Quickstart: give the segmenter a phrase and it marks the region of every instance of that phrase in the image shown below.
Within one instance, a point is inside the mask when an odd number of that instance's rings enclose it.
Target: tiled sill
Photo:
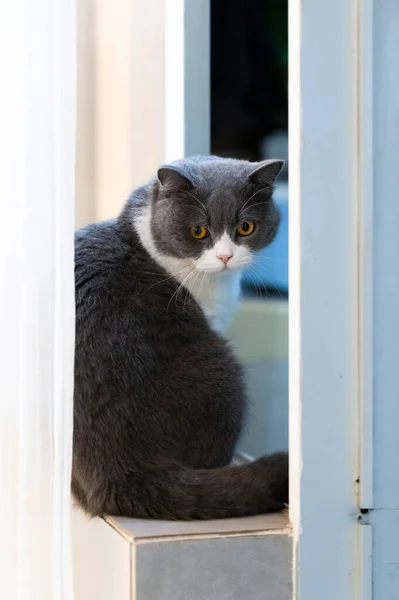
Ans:
[[[267,515],[237,519],[194,522],[174,522],[134,520],[123,518],[87,519],[79,510],[73,509],[73,536],[76,600],[191,600],[240,600],[247,597],[253,600],[289,600],[292,596],[291,571],[291,542],[288,518],[285,514]]]

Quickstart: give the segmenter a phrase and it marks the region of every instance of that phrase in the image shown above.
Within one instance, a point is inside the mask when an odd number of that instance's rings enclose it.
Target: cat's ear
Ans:
[[[165,166],[158,169],[157,175],[161,190],[163,195],[166,197],[173,195],[179,192],[188,191],[194,187],[193,183],[185,173],[176,167]]]
[[[273,186],[284,165],[284,160],[278,159],[271,159],[258,163],[257,167],[253,170],[249,176],[249,181],[254,184],[262,186],[262,187]]]

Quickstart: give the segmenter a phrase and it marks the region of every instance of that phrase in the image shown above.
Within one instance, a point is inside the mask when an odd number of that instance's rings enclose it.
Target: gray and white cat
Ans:
[[[246,402],[242,371],[223,336],[238,297],[241,270],[252,261],[255,253],[273,241],[279,225],[279,213],[272,199],[273,185],[283,165],[279,159],[258,163],[213,157],[193,157],[162,167],[147,185],[135,190],[117,220],[91,225],[77,232],[75,241],[76,319],[75,391],[74,404],[74,444],[72,490],[80,505],[92,515],[110,514],[144,518],[189,519],[233,517],[280,510],[288,500],[288,458],[284,452],[271,455],[244,466],[230,466],[246,413]]]

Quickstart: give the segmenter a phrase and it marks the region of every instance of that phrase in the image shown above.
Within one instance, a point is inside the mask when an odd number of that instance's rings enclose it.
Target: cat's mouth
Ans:
[[[196,269],[201,272],[205,273],[214,274],[219,274],[230,273],[233,271],[243,270],[249,263],[242,264],[238,263],[230,263],[232,264],[226,263],[228,264],[216,264],[207,266],[201,265],[195,265]]]
[[[252,253],[244,247],[239,247],[235,253],[231,247],[224,247],[222,252],[219,247],[216,251],[208,250],[206,251],[200,256],[193,261],[196,269],[206,273],[230,273],[233,271],[241,271],[252,262]]]

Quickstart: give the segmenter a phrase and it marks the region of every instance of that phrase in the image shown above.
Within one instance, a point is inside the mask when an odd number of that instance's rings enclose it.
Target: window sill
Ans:
[[[292,596],[291,569],[292,555],[289,521],[286,514],[266,515],[238,519],[192,522],[147,521],[122,518],[87,519],[80,511],[73,509],[73,539],[75,578],[75,600],[168,600],[172,598],[179,600],[240,600],[246,597],[256,600],[289,600]]]

